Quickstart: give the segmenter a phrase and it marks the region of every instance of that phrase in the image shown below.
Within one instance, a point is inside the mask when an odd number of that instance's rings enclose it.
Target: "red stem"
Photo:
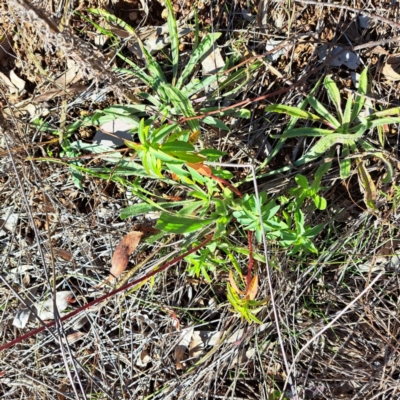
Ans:
[[[64,321],[78,314],[82,311],[91,307],[96,304],[101,302],[110,297],[116,294],[126,290],[139,283],[144,281],[153,276],[165,270],[174,264],[180,261],[187,256],[193,253],[206,245],[212,238],[211,234],[207,239],[197,246],[180,256],[175,258],[159,268],[155,268],[146,275],[111,292],[100,297],[77,309],[66,315],[59,320]],[[55,325],[55,321],[53,321],[36,329],[32,330],[1,346],[0,347],[0,351],[7,349],[43,331],[47,328],[49,328]]]
[[[248,234],[249,254],[249,258],[247,275],[246,280],[246,292],[248,292],[252,278],[252,270],[254,265],[253,252],[252,235],[249,229]]]

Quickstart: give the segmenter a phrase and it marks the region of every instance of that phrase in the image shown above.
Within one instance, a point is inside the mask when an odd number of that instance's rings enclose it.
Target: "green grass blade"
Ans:
[[[167,7],[168,11],[167,21],[168,25],[169,32],[171,40],[171,51],[173,71],[172,86],[175,86],[176,81],[178,72],[179,58],[179,40],[177,24],[174,12],[172,5],[171,0],[166,0],[165,3]]]
[[[206,35],[206,36],[199,45],[193,52],[190,58],[188,63],[183,71],[176,85],[177,88],[180,89],[185,81],[190,75],[195,67],[203,56],[210,50],[214,43],[221,35],[221,33],[211,33]]]
[[[332,78],[331,75],[325,77],[324,81],[324,85],[327,90],[329,97],[335,106],[338,113],[340,117],[340,122],[344,122],[343,118],[343,114],[341,106],[341,98],[339,89],[335,82]]]
[[[364,106],[365,101],[365,97],[367,93],[368,87],[368,68],[365,68],[361,74],[360,77],[358,91],[358,95],[356,97],[355,103],[352,111],[350,120],[350,124],[353,123],[360,113]]]

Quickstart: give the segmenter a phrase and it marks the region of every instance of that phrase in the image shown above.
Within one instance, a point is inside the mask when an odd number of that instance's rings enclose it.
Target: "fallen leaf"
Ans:
[[[122,274],[125,270],[128,264],[129,259],[129,255],[135,250],[139,243],[143,233],[138,231],[134,231],[129,233],[125,236],[117,247],[112,258],[110,274],[115,278]]]
[[[58,248],[54,248],[54,253],[61,258],[66,261],[71,261],[71,260],[73,257],[72,253],[66,250]]]
[[[148,350],[143,350],[138,358],[136,362],[136,365],[140,367],[147,367],[147,365],[151,362],[151,358],[149,354]]]
[[[194,328],[186,328],[182,333],[181,338],[178,344],[175,349],[175,357],[176,367],[179,371],[180,370],[184,368],[182,361],[185,355],[186,350],[189,348],[190,343],[194,330]]]
[[[328,44],[324,44],[318,48],[318,55],[321,61],[325,61],[328,56],[329,61],[329,65],[334,66],[338,66],[344,65],[350,69],[357,69],[361,62],[360,57],[355,53],[350,51],[339,45],[335,46],[328,46]]]
[[[212,175],[212,171],[211,168],[206,165],[205,165],[202,163],[191,163],[187,162],[186,164],[190,167],[194,169],[199,173],[204,176],[210,177]]]
[[[82,338],[82,337],[86,335],[86,334],[87,333],[78,331],[68,335],[67,337],[67,341],[70,345],[71,344],[77,341]]]
[[[18,89],[18,94],[19,96],[23,94],[25,92],[25,88],[26,82],[22,79],[18,77],[14,71],[15,70],[11,70],[10,73],[10,80],[14,86],[15,87]]]
[[[250,283],[246,291],[246,297],[250,300],[254,300],[256,296],[258,289],[258,276],[254,276],[250,282]]]
[[[190,357],[199,357],[204,351],[205,347],[209,346],[213,346],[217,345],[222,335],[222,331],[211,332],[213,331],[194,331],[192,337],[189,347],[189,353]]]
[[[36,303],[35,306],[36,307],[38,316],[43,320],[49,320],[54,319],[54,305],[53,298],[49,297],[48,299],[40,303]],[[70,291],[61,291],[56,293],[56,301],[57,309],[60,314],[68,307],[71,302],[71,299],[74,299],[74,294]]]
[[[390,80],[391,81],[396,81],[400,80],[400,74],[396,71],[400,71],[400,59],[399,55],[394,55],[389,57],[388,57],[384,66],[383,65],[382,73],[386,79]]]

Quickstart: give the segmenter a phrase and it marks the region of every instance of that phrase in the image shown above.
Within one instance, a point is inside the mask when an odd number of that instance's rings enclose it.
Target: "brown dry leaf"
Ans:
[[[186,164],[190,167],[194,169],[199,173],[204,176],[210,177],[212,175],[212,171],[211,168],[206,165],[205,165],[202,163],[191,163],[187,162]]]
[[[188,142],[193,145],[196,144],[200,136],[200,130],[194,130],[190,135]]]
[[[87,333],[78,331],[71,334],[67,335],[67,341],[70,345],[71,344],[77,341],[82,338],[82,337],[86,335],[86,334]]]
[[[267,25],[269,12],[269,5],[268,1],[262,0],[259,1],[256,19],[258,25],[263,31]]]
[[[190,347],[189,346],[194,330],[194,328],[188,328],[182,332],[182,335],[180,340],[178,344],[175,349],[175,355],[176,367],[179,371],[180,370],[184,368],[183,364],[180,362],[184,359],[186,350]]]
[[[254,300],[257,294],[258,288],[258,276],[254,276],[251,281],[248,287],[246,295],[248,299],[253,300]]]
[[[152,360],[151,358],[148,350],[143,350],[138,358],[136,362],[136,365],[140,367],[147,367],[147,366]]]
[[[400,71],[400,56],[398,55],[394,55],[389,57],[388,58],[382,70],[382,73],[386,79],[393,81],[397,81],[400,80],[400,74],[396,71]]]
[[[135,250],[139,243],[143,233],[138,231],[134,231],[129,233],[125,236],[117,247],[112,257],[110,274],[114,277],[117,277],[122,274],[125,270],[128,264],[129,259],[129,255]]]
[[[364,200],[368,208],[377,211],[376,202],[377,196],[377,192],[375,184],[372,179],[365,165],[364,161],[358,161],[357,164],[358,174],[357,174],[359,182],[360,188],[364,195]]]
[[[66,250],[58,248],[54,248],[53,250],[55,254],[61,258],[66,261],[71,261],[73,257],[72,253]]]
[[[205,347],[210,346],[216,346],[218,343],[222,335],[222,331],[210,332],[212,331],[194,331],[192,337],[189,347],[189,353],[190,357],[199,357],[204,351]]]
[[[245,293],[245,292],[239,289],[233,276],[233,275],[232,271],[229,271],[229,281],[232,287],[235,292],[244,295]]]

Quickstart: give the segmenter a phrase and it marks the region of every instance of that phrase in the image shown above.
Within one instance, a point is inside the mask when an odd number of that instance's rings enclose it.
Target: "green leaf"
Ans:
[[[267,106],[265,110],[268,112],[283,113],[291,116],[297,118],[304,119],[316,122],[324,122],[324,120],[320,117],[297,107],[288,106],[280,104],[274,104]],[[310,97],[309,96],[308,101],[310,101]]]
[[[306,177],[300,174],[299,174],[295,176],[295,180],[298,185],[304,189],[308,189],[309,187],[308,181]]]
[[[191,206],[192,201],[188,201],[165,202],[161,202],[157,203],[153,202],[151,204],[145,203],[141,203],[130,206],[125,208],[121,210],[120,215],[121,219],[125,219],[127,218],[145,214],[151,212],[158,211],[162,211],[166,209],[178,207],[184,205],[190,204]]]
[[[190,153],[179,151],[173,151],[169,152],[178,159],[186,162],[193,163],[200,163],[206,161],[206,159],[205,157],[195,153]]]
[[[350,124],[354,122],[354,121],[359,115],[365,103],[365,97],[367,93],[368,85],[368,67],[366,67],[363,71],[360,76],[358,90],[358,95],[356,97],[355,103],[352,111],[350,120]]]
[[[313,200],[316,207],[320,210],[325,210],[327,206],[327,202],[325,198],[320,196],[316,194],[316,195],[313,196]]]
[[[271,137],[287,138],[300,137],[306,136],[307,137],[317,137],[330,135],[334,133],[334,132],[335,131],[326,129],[318,128],[310,128],[307,127],[303,128],[298,128],[285,130],[282,135],[271,135]]]
[[[209,220],[193,218],[186,217],[175,215],[171,215],[166,213],[162,213],[156,225],[156,229],[159,229],[164,231],[173,233],[180,234],[188,233],[196,231],[214,222],[214,220],[210,219]]]
[[[174,141],[172,142],[168,142],[163,144],[161,148],[164,152],[174,152],[178,151],[179,152],[192,152],[195,150],[193,145],[189,143],[182,141]]]
[[[299,166],[314,160],[322,155],[335,144],[351,144],[355,143],[355,135],[334,134],[335,133],[328,136],[323,137],[308,151],[306,155],[305,155],[295,162],[295,166]]]
[[[382,118],[381,118],[374,120],[368,122],[368,126],[372,129],[372,128],[380,126],[385,125],[400,123],[400,117],[384,117]]]
[[[171,0],[164,0],[168,10],[168,14],[167,18],[168,28],[171,40],[171,54],[172,58],[173,74],[172,85],[175,86],[178,71],[179,59],[179,40],[177,24],[172,5]]]
[[[368,119],[373,119],[377,118],[390,116],[392,115],[396,115],[400,114],[400,107],[395,107],[393,108],[380,111],[379,111],[369,116]]]
[[[363,161],[359,161],[357,166],[358,170],[358,176],[360,185],[364,194],[364,200],[368,208],[373,209],[371,210],[377,211],[377,208],[375,204],[377,195],[376,187]]]
[[[209,33],[205,37],[199,45],[193,52],[190,58],[188,63],[184,69],[176,85],[177,88],[180,89],[185,81],[190,75],[198,64],[200,60],[210,49],[213,45],[216,40],[221,36],[221,33]]]
[[[353,102],[351,93],[348,93],[348,96],[345,108],[345,110],[343,118],[343,124],[347,124],[347,126],[349,126],[351,121],[352,106]]]
[[[348,178],[351,174],[351,159],[346,159],[350,154],[350,148],[348,144],[343,144],[342,152],[341,155],[342,157],[339,162],[340,166],[340,176],[343,180]]]
[[[195,112],[192,105],[186,96],[184,95],[176,88],[166,84],[162,84],[162,86],[170,100],[177,109],[179,109],[182,114],[187,117],[195,116]],[[192,131],[199,131],[200,128],[198,120],[189,120],[188,123]]]
[[[149,140],[153,143],[159,143],[165,138],[179,126],[179,124],[175,123],[177,124],[166,124],[159,128],[153,131],[149,136]]]
[[[332,75],[329,75],[325,77],[324,81],[324,85],[327,90],[329,96],[331,100],[335,106],[337,111],[340,116],[341,121],[344,122],[343,119],[343,115],[341,105],[341,99],[340,92],[337,86],[335,81],[332,79]]]
[[[325,107],[319,100],[312,96],[308,96],[308,100],[310,104],[319,115],[323,117],[323,119],[327,121],[335,128],[341,127],[339,122]]]
[[[218,119],[211,116],[208,116],[202,119],[202,121],[206,124],[218,129],[221,129],[226,131],[230,131],[230,129],[228,126]]]
[[[198,153],[207,157],[220,157],[225,155],[228,153],[214,149],[204,149],[202,150]]]

